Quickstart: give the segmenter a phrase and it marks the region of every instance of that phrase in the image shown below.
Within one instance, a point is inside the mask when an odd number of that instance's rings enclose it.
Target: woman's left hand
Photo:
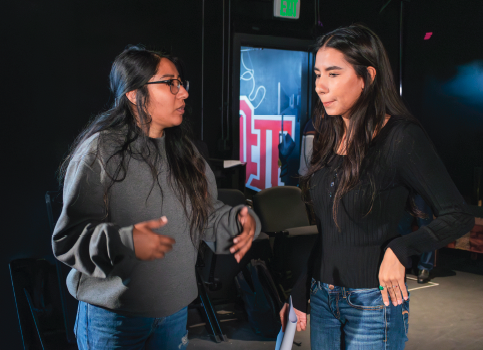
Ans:
[[[256,222],[254,218],[249,214],[247,206],[245,207],[238,213],[238,219],[241,225],[243,230],[239,235],[235,237],[233,241],[235,244],[230,248],[230,252],[235,254],[234,256],[238,263],[240,262],[243,257],[251,247],[253,239],[255,234]]]
[[[385,253],[383,260],[380,267],[379,276],[380,286],[385,287],[381,292],[385,306],[389,306],[389,296],[394,306],[402,303],[402,298],[408,301],[408,294],[405,282],[405,267],[400,262],[392,250],[388,248]]]

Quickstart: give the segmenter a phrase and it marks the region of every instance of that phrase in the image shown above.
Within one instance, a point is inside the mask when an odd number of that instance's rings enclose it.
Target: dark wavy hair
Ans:
[[[114,102],[109,110],[96,116],[78,136],[71,147],[70,151],[59,169],[59,181],[62,187],[67,168],[73,156],[82,143],[95,134],[99,134],[96,158],[100,159],[99,152],[105,142],[117,144],[111,155],[107,155],[107,160],[104,165],[106,169],[112,169],[108,173],[111,181],[104,194],[104,199],[107,217],[109,190],[117,182],[123,181],[127,173],[130,158],[141,159],[147,163],[154,178],[150,193],[157,184],[162,192],[158,179],[159,165],[162,160],[154,140],[148,137],[151,119],[147,109],[149,102],[149,93],[145,84],[156,74],[160,60],[165,57],[174,63],[182,79],[184,78],[183,68],[178,58],[161,53],[147,50],[140,46],[128,46],[114,61],[110,74],[110,89],[114,97]],[[208,191],[208,184],[205,174],[205,164],[201,156],[195,149],[189,138],[191,133],[187,122],[183,121],[179,126],[164,129],[167,162],[169,171],[169,182],[185,208],[185,212],[190,221],[190,234],[193,245],[197,248],[213,207]],[[126,96],[126,92],[136,90],[136,105],[132,104]],[[188,200],[191,210],[188,214]],[[136,118],[132,108],[136,108]]]
[[[347,140],[346,155],[339,170],[339,185],[334,196],[333,218],[337,226],[337,217],[338,207],[342,196],[355,187],[359,182],[363,160],[375,135],[381,130],[384,124],[386,114],[402,116],[419,125],[418,121],[411,115],[397,92],[389,60],[382,43],[376,34],[368,28],[358,23],[350,26],[339,28],[320,37],[317,41],[315,47],[315,52],[322,48],[332,48],[341,52],[344,56],[345,60],[351,64],[358,76],[364,80],[364,88],[360,96],[351,108],[349,125],[347,128],[341,116],[329,116],[320,100],[317,100],[313,115],[316,132],[314,139],[312,158],[307,174],[301,177],[300,182],[305,200],[310,201],[308,192],[312,175],[332,161],[343,140],[344,132]],[[413,200],[409,198],[407,208],[413,215],[420,216],[423,214],[416,208]],[[370,65],[376,69],[376,75],[373,81],[367,69]]]

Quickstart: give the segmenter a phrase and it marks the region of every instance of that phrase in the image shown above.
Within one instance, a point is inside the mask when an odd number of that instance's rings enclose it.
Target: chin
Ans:
[[[173,122],[173,126],[179,126],[183,121],[183,115],[181,115],[177,116],[176,118],[174,118]]]
[[[333,117],[342,115],[337,111],[330,111],[326,109],[326,111],[325,109],[326,115]]]
[[[337,116],[341,116],[348,112],[347,111],[335,109],[330,110],[326,109],[325,111],[328,116],[336,117]]]

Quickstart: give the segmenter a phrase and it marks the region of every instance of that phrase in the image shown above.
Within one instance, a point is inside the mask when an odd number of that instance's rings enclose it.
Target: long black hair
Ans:
[[[312,175],[332,161],[343,140],[345,133],[346,145],[346,155],[338,172],[339,185],[334,196],[333,218],[337,226],[337,216],[338,206],[342,196],[358,185],[363,161],[374,137],[384,126],[386,114],[393,116],[402,116],[419,125],[419,123],[409,112],[397,92],[389,60],[382,43],[376,34],[368,28],[358,23],[350,26],[339,28],[320,37],[317,41],[315,47],[315,52],[322,48],[332,48],[341,52],[344,56],[345,60],[351,64],[357,75],[364,80],[364,87],[360,96],[351,108],[349,125],[347,128],[341,116],[328,116],[322,103],[318,98],[314,111],[314,124],[316,132],[314,139],[313,151],[310,166],[306,175],[301,177],[300,182],[305,198],[309,198],[308,194],[310,179]],[[407,205],[409,211],[417,216],[421,213],[410,199]],[[367,67],[375,67],[376,73],[373,81]]]
[[[96,116],[78,136],[71,147],[70,151],[60,167],[59,180],[62,186],[68,165],[81,144],[95,134],[99,133],[96,158],[103,160],[98,156],[103,144],[116,142],[117,146],[114,151],[107,155],[107,160],[104,164],[109,176],[111,181],[104,193],[104,199],[107,217],[109,190],[115,183],[123,181],[127,173],[129,161],[132,157],[145,161],[149,166],[153,179],[152,191],[156,183],[162,189],[158,180],[159,164],[162,159],[153,139],[148,138],[151,118],[147,110],[149,102],[149,93],[145,84],[156,74],[160,60],[165,57],[174,63],[182,79],[184,79],[183,68],[179,60],[175,57],[147,50],[140,46],[128,46],[114,61],[110,74],[110,89],[114,97],[114,102],[109,110]],[[180,125],[164,129],[166,156],[169,172],[169,182],[185,208],[185,212],[190,221],[190,237],[196,249],[200,245],[201,235],[206,226],[213,207],[208,191],[208,184],[205,174],[205,163],[190,141],[190,128],[184,120]],[[135,106],[126,96],[126,92],[137,90]],[[191,209],[188,214],[188,200]],[[136,107],[136,113],[131,109]]]

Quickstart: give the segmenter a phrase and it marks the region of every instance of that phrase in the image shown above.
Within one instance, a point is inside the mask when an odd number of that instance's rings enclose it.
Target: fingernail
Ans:
[[[384,302],[385,306],[389,306],[389,302]]]
[[[401,305],[402,304],[402,300],[398,300],[398,305]]]
[[[409,297],[404,297],[404,301],[405,299],[407,302],[408,298]]]
[[[395,306],[399,305],[395,302],[393,302],[393,305]]]
[[[236,239],[233,240],[234,243],[238,243],[238,240]]]
[[[167,220],[166,216],[162,216],[161,219],[161,221],[166,221]]]
[[[231,248],[230,251],[232,253],[234,253],[235,249],[233,248]]]

